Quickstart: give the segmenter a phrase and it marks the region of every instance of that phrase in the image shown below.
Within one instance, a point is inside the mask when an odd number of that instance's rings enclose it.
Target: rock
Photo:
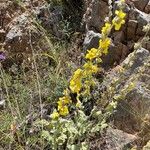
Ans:
[[[149,41],[146,45],[146,49],[150,50],[150,43]]]
[[[129,134],[120,130],[112,128],[113,127],[110,127],[106,129],[105,133],[100,137],[95,138],[93,141],[93,138],[90,142],[90,149],[93,150],[126,150],[131,148],[132,144],[133,144],[137,141],[138,137],[132,134]]]
[[[106,134],[106,140],[107,150],[122,150],[131,148],[131,144],[137,140],[137,137],[131,134],[126,133],[120,130],[111,128],[108,128]]]
[[[135,11],[139,14],[137,18],[138,23],[138,27],[136,33],[136,35],[141,36],[145,35],[144,34],[142,30],[144,25],[148,24],[150,21],[150,15],[145,13],[138,10]],[[149,34],[147,35],[150,35],[150,31]]]
[[[120,63],[125,58],[129,52],[129,50],[127,46],[121,43],[113,44],[113,42],[109,49],[109,51],[107,55],[103,55],[102,58],[103,62],[101,66],[106,70],[110,69],[111,68],[115,65]]]
[[[114,43],[119,43],[124,41],[125,37],[125,33],[122,31],[117,31],[119,32],[114,32],[113,35],[114,39]]]
[[[35,48],[33,47],[35,46],[37,41],[39,40],[41,35],[38,31],[36,27],[32,24],[32,19],[29,15],[28,13],[23,13],[23,14],[17,17],[16,16],[7,27],[7,31],[8,31],[5,38],[5,42],[4,49],[8,51],[13,54],[20,52],[21,53],[32,53],[32,52],[31,48]]]
[[[145,12],[148,14],[150,14],[150,0],[145,8]]]
[[[104,24],[104,20],[107,15],[109,11],[107,2],[102,0],[101,1],[97,0],[92,0],[89,5],[83,17],[83,21],[86,25],[86,28],[87,32],[89,30],[93,30],[99,32],[99,31],[103,25]]]
[[[136,8],[142,11],[144,11],[145,8],[149,2],[149,0],[141,0],[143,1],[139,0],[137,0],[133,1],[133,2]]]
[[[135,42],[139,40],[142,36],[144,36],[145,33],[141,30],[143,30],[143,26],[147,25],[148,24],[150,20],[150,16],[147,14],[137,9],[132,9],[129,11],[129,15],[126,28],[127,29],[127,33],[126,35],[128,36],[124,37],[128,39],[126,40],[133,40]],[[150,33],[149,34],[150,36]]]
[[[128,40],[132,40],[135,39],[136,32],[138,23],[136,20],[129,20],[128,23],[127,32],[127,36]]]
[[[32,16],[36,15],[36,4],[35,4],[37,0],[34,1],[34,2],[27,0],[24,1],[23,5],[26,9],[23,8],[18,5],[17,1],[11,1],[7,0],[9,1],[5,1],[2,3],[0,3],[0,13],[1,23],[0,30],[2,31],[0,34],[0,42],[2,43],[0,46],[2,45],[4,49],[8,54],[10,57],[16,53],[31,53],[31,47],[30,42],[32,39],[32,43],[33,49],[36,44],[36,42],[40,39],[41,35],[39,31],[35,26]],[[43,2],[43,0],[39,2],[38,3],[38,7],[40,7],[40,3],[44,4]],[[32,5],[34,8],[35,9],[31,9],[28,5],[28,4]],[[33,41],[34,39],[34,43]]]
[[[109,87],[113,87],[116,89],[115,90],[114,94],[110,97],[109,101],[111,101],[117,97],[123,91],[125,92],[124,97],[122,94],[119,96],[123,97],[118,105],[117,109],[114,115],[114,123],[117,128],[129,133],[132,133],[140,131],[142,127],[143,119],[146,115],[150,115],[150,62],[150,53],[147,49],[142,48],[135,51],[128,55],[128,56],[119,66],[125,70],[120,73],[117,68],[112,70],[105,78],[101,86],[106,88],[104,89],[109,89]],[[127,87],[131,84],[135,84],[129,92],[126,87]],[[106,95],[107,95],[111,92],[106,90],[105,96]]]
[[[91,30],[87,32],[86,35],[86,36],[83,43],[83,49],[84,51],[89,49],[94,48],[92,47],[98,48],[99,44],[99,39],[101,38],[101,34],[99,33],[95,33],[95,32]]]
[[[4,49],[8,52],[10,56],[15,54],[16,53],[32,53],[31,47],[33,48],[37,50],[39,45],[37,47],[37,44],[42,37],[44,30],[45,30],[49,33],[51,33],[58,38],[62,38],[66,33],[62,33],[62,28],[60,28],[59,21],[62,21],[62,7],[50,7],[50,5],[46,4],[45,0],[41,0],[40,2],[37,0],[32,1],[30,0],[24,0],[22,4],[23,6],[24,7],[20,7],[17,2],[8,0],[6,3],[4,0],[4,2],[0,4],[0,16],[1,22],[0,31],[0,43],[1,41],[0,47],[4,46]],[[45,46],[44,50],[49,48]],[[43,44],[41,49],[43,50]],[[31,42],[32,42],[32,46],[31,46]],[[39,23],[40,21],[41,25]]]

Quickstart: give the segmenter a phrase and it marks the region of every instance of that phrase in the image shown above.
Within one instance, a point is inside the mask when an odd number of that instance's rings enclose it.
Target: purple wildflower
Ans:
[[[4,53],[5,52],[0,52],[0,61],[3,60],[7,59],[6,58],[6,57]]]

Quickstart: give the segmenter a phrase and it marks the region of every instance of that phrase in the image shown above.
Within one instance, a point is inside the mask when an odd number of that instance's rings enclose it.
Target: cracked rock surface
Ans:
[[[137,0],[132,3],[130,2],[126,10],[127,14],[126,20],[126,24],[122,27],[121,31],[113,32],[114,33],[109,36],[111,36],[113,40],[113,44],[110,48],[109,53],[104,60],[104,65],[102,66],[107,66],[106,68],[112,67],[114,63],[118,64],[124,60],[128,54],[132,52],[133,50],[134,43],[139,41],[143,37],[145,33],[142,30],[144,25],[148,24],[150,21],[150,17],[149,12],[145,11],[144,10],[149,7],[150,2],[149,0],[145,0],[141,1],[142,0]],[[83,20],[86,25],[86,37],[83,44],[84,49],[88,49],[92,47],[93,43],[97,49],[98,43],[98,38],[99,37],[95,38],[94,33],[92,37],[89,33],[89,32],[95,32],[95,36],[99,32],[104,23],[105,18],[108,14],[108,1],[103,1],[105,0],[100,1],[98,0],[94,0],[90,2],[84,15]],[[148,50],[150,50],[150,42],[146,43],[148,44],[142,45]],[[111,59],[110,64],[106,64],[111,57]],[[134,7],[133,9],[131,5],[135,6]],[[150,35],[150,32],[147,34]],[[87,40],[90,39],[90,41]]]

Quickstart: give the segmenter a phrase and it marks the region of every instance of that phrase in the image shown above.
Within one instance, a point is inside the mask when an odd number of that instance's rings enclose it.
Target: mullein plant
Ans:
[[[92,48],[89,50],[87,50],[87,54],[85,56],[86,61],[81,68],[78,69],[74,72],[69,84],[69,86],[70,90],[65,90],[64,95],[63,97],[59,98],[58,103],[57,111],[56,108],[53,113],[51,115],[52,119],[56,119],[62,116],[67,116],[69,113],[69,109],[68,107],[72,102],[70,95],[70,91],[71,93],[76,93],[77,95],[77,101],[76,105],[77,107],[81,107],[82,104],[79,98],[81,94],[82,96],[86,95],[90,95],[90,87],[93,86],[94,86],[95,82],[93,75],[94,74],[101,70],[100,69],[98,66],[98,64],[102,62],[101,57],[102,55],[106,55],[108,54],[108,50],[111,43],[111,38],[108,37],[113,27],[116,30],[120,30],[121,27],[124,23],[125,25],[125,20],[126,14],[123,10],[125,5],[125,0],[119,0],[118,3],[118,8],[115,12],[115,16],[111,21],[108,19],[104,20],[106,21],[104,27],[102,27],[101,32],[101,38],[99,41],[99,47],[97,48]],[[110,15],[109,13],[109,19],[111,14]],[[111,2],[112,1],[108,2],[111,3]]]
[[[108,126],[106,122],[108,118],[113,112],[117,105],[117,101],[113,101],[109,103],[104,113],[95,106],[94,106],[89,115],[86,115],[83,110],[83,102],[86,103],[86,98],[89,98],[91,95],[91,87],[96,84],[95,79],[93,75],[100,71],[101,67],[98,67],[102,61],[101,58],[102,55],[107,55],[109,47],[111,43],[111,38],[108,37],[112,29],[119,30],[125,22],[125,18],[126,14],[123,10],[125,4],[125,0],[118,0],[118,10],[115,11],[115,17],[110,21],[111,16],[107,17],[104,27],[102,27],[101,32],[101,39],[99,40],[99,44],[98,48],[93,48],[89,49],[85,55],[85,63],[79,68],[74,72],[70,80],[68,89],[64,90],[63,96],[58,99],[57,103],[57,107],[50,116],[52,120],[49,122],[45,120],[46,124],[44,125],[42,121],[42,126],[44,126],[44,130],[42,132],[42,137],[49,142],[50,148],[55,150],[58,149],[63,149],[64,144],[68,149],[82,149],[89,150],[89,137],[94,134],[98,132],[102,131]],[[81,102],[80,97],[84,98]],[[75,96],[73,100],[72,95]]]

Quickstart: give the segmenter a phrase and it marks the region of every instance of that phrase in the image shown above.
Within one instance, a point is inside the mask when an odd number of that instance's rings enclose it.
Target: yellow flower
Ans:
[[[62,96],[64,97],[60,97],[58,102],[63,102],[61,103],[67,104],[71,103],[71,100],[69,96]]]
[[[112,20],[114,27],[115,25],[115,30],[118,30],[116,31],[120,30],[121,26],[121,25],[125,23],[125,21],[123,20],[117,22],[113,20],[113,22]]]
[[[110,32],[111,28],[111,24],[109,23],[105,23],[105,25],[102,29],[101,32],[102,30],[102,35],[104,35],[104,36],[108,34]]]
[[[63,106],[63,107],[59,109],[59,114],[63,116],[65,116],[69,114],[69,111],[67,106]]]
[[[74,93],[78,93],[81,89],[82,85],[81,81],[83,76],[83,70],[81,69],[77,69],[74,73],[74,74],[70,82],[70,86],[69,86],[72,92]]]
[[[59,110],[66,104],[62,103],[64,102],[59,100],[57,103],[58,103],[58,110]]]
[[[55,109],[52,114],[49,116],[53,119],[55,119],[59,118],[59,114]]]
[[[125,13],[121,10],[116,10],[115,13],[119,19],[124,19],[126,15],[126,13]]]
[[[118,18],[114,18],[112,21],[113,25],[115,26],[115,30],[119,30],[121,27],[121,25],[125,23],[125,20],[124,19],[126,15],[126,13],[125,13],[121,10],[116,10],[115,13],[117,17]]]
[[[72,76],[72,80],[77,80],[81,79],[83,74],[83,70],[81,69],[77,69],[74,73],[73,78]]]
[[[89,75],[90,74],[95,73],[99,70],[97,66],[98,65],[93,65],[92,62],[88,62],[86,63],[85,63],[83,67],[84,67],[85,71],[84,70],[85,75]]]
[[[73,93],[79,93],[80,89],[81,91],[82,85],[81,80],[71,80],[70,83],[70,88]]]
[[[64,95],[69,95],[69,90],[67,89],[66,88],[63,92]]]
[[[106,38],[104,39],[100,39],[99,43],[100,47],[103,51],[104,54],[107,54],[108,53],[108,49],[110,45],[111,41],[110,42],[110,38]]]
[[[85,57],[87,59],[91,60],[97,57],[98,53],[98,49],[94,48],[90,49],[92,50],[88,50],[88,52]]]

